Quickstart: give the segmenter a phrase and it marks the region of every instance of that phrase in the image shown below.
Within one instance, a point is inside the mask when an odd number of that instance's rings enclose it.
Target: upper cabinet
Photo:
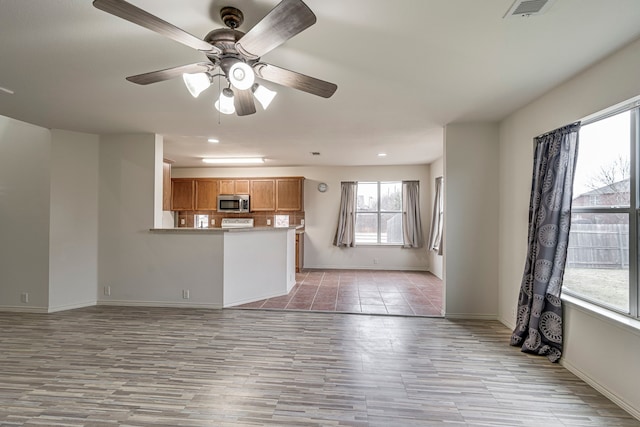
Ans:
[[[299,211],[303,210],[303,184],[304,178],[294,177],[296,178],[278,178],[275,180],[276,190],[276,197],[275,210],[280,211]]]
[[[250,194],[250,179],[219,179],[219,194]]]
[[[251,211],[275,211],[275,180],[271,178],[264,178],[262,179],[252,179],[250,183],[250,207]]]
[[[171,195],[172,193],[171,202],[171,210],[195,210],[194,196],[195,180],[192,178],[173,178],[171,181]]]
[[[171,210],[177,211],[196,210],[217,211],[217,195],[222,194],[250,194],[250,211],[262,212],[287,211],[304,211],[304,177],[280,177],[278,178],[224,179],[216,178],[177,178],[171,179],[172,186],[171,199]]]
[[[195,179],[195,210],[209,210],[213,211],[217,210],[218,181],[217,179],[205,178]]]
[[[171,180],[171,165],[173,161],[167,159],[163,159],[163,211],[167,211],[171,210],[171,199],[172,195]]]

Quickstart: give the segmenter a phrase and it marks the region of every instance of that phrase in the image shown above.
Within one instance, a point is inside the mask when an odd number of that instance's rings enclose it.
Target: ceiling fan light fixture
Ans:
[[[239,61],[234,64],[229,70],[229,80],[232,85],[236,88],[240,90],[246,90],[252,87],[254,83],[255,79],[255,75],[253,69],[247,64],[243,62]]]
[[[207,89],[211,84],[211,82],[208,73],[194,73],[196,74],[183,73],[183,80],[185,85],[193,97],[197,98],[201,92]]]
[[[224,114],[235,114],[234,97],[232,90],[228,88],[224,88],[222,92],[219,99],[215,103],[214,105],[217,110]]]
[[[277,92],[271,90],[261,85],[254,83],[252,87],[253,92],[255,98],[259,101],[262,106],[265,111],[277,94]]]

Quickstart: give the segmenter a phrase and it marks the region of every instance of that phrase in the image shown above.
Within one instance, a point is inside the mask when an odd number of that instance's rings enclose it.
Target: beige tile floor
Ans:
[[[288,295],[268,299],[237,306],[246,309],[268,309],[335,312],[416,316],[442,316],[442,306],[443,285],[441,280],[429,272],[403,271],[334,270],[306,270],[296,275],[296,285]]]

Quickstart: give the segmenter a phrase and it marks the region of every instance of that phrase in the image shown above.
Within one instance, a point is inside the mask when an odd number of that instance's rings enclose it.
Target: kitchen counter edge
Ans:
[[[303,226],[276,227],[268,226],[260,226],[258,227],[236,228],[222,228],[218,227],[208,228],[195,228],[187,227],[165,228],[153,228],[149,229],[150,232],[165,233],[175,233],[179,232],[194,233],[203,233],[210,232],[208,233],[229,232],[240,232],[263,231],[277,231],[295,229],[298,234],[304,233]]]

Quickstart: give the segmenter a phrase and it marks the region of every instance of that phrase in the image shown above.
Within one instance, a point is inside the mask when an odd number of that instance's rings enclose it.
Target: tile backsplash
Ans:
[[[175,227],[183,227],[194,228],[195,215],[208,215],[208,228],[219,228],[223,218],[254,218],[254,227],[274,226],[275,222],[274,215],[289,215],[289,226],[303,225],[305,214],[304,212],[296,211],[289,212],[285,211],[254,212],[248,213],[219,213],[215,211],[177,211],[175,216],[176,220]]]

